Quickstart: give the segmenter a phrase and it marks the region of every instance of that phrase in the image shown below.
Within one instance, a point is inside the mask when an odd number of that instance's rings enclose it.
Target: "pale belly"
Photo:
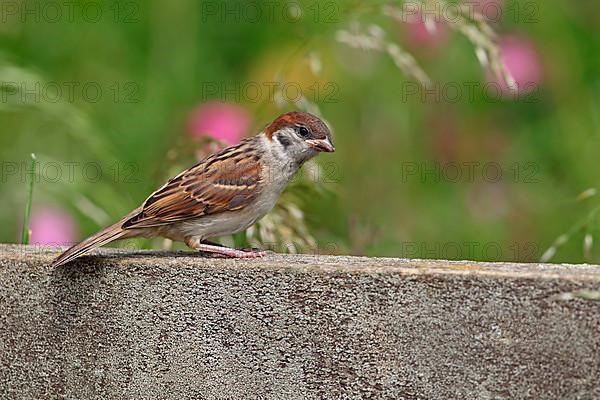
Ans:
[[[255,202],[240,210],[224,212],[214,215],[209,215],[163,227],[160,228],[159,235],[169,238],[176,241],[184,241],[186,237],[196,237],[202,240],[208,239],[212,237],[229,235],[246,229],[255,223],[269,212],[275,205],[279,196],[279,192],[272,195],[261,195]]]

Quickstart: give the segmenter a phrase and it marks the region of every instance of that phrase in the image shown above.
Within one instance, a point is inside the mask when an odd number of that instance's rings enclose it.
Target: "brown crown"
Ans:
[[[323,139],[330,136],[330,131],[326,124],[319,118],[309,113],[303,112],[289,112],[278,116],[271,124],[266,127],[264,131],[268,138],[271,139],[274,133],[283,128],[288,127],[293,127],[299,125],[305,126],[307,128],[312,132],[312,137],[318,139]]]

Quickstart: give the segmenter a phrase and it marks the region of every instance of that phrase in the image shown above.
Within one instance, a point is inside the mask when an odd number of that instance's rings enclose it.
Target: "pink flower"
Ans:
[[[447,27],[441,19],[434,16],[430,16],[426,23],[426,17],[423,15],[413,15],[405,25],[405,31],[407,42],[413,47],[418,47],[425,46],[434,47],[443,43],[446,41],[448,34]]]
[[[33,208],[30,223],[30,227],[31,233],[30,244],[53,245],[73,244],[77,238],[77,230],[76,225],[72,217],[64,210],[53,207]]]
[[[521,93],[529,92],[535,89],[542,79],[542,66],[539,55],[535,46],[530,40],[526,38],[513,36],[502,39],[499,44],[502,54],[502,59],[507,69],[515,81]],[[504,92],[509,96],[510,92],[502,79],[494,78],[501,86]]]
[[[231,104],[219,102],[210,102],[201,105],[191,112],[188,121],[188,131],[192,137],[198,138],[206,135],[228,144],[236,144],[247,132],[249,128],[251,120],[249,115],[245,109],[239,106]]]

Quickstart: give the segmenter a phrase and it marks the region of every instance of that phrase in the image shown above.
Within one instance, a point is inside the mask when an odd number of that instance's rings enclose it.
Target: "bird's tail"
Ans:
[[[108,227],[66,250],[51,263],[52,267],[58,267],[78,257],[91,250],[123,237],[130,232],[121,228],[123,222],[122,220],[117,223]]]

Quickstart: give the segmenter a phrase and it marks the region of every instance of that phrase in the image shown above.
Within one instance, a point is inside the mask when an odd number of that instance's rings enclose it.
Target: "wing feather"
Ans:
[[[162,187],[153,193],[144,203],[140,212],[125,222],[122,227],[128,229],[158,226],[200,217],[209,214],[242,209],[254,201],[259,193],[262,170],[257,150],[253,147],[251,142],[247,141],[239,145],[228,148],[183,172],[169,181]]]

